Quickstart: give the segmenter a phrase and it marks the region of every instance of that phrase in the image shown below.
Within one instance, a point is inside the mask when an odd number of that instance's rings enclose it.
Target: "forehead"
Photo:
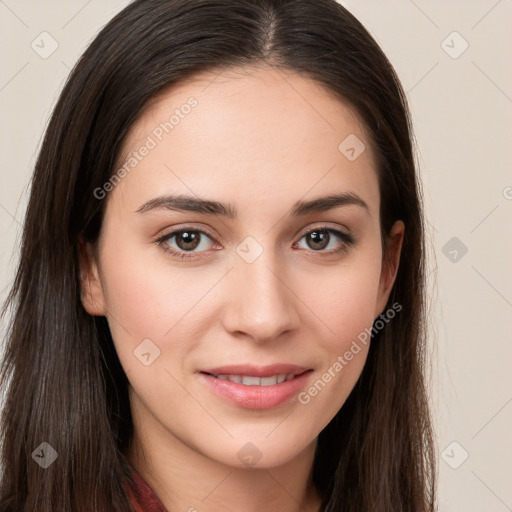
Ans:
[[[378,188],[375,162],[365,128],[354,110],[317,82],[291,71],[269,67],[251,67],[201,73],[178,85],[170,87],[151,100],[126,137],[117,166],[125,164],[144,145],[152,146],[117,188],[125,188],[126,197],[155,194],[165,188],[207,196],[226,197],[233,202],[233,192],[242,200],[267,195],[276,200],[280,197],[293,196],[295,200],[304,196],[350,189],[364,194],[368,203],[378,203]],[[347,140],[358,152],[365,148],[356,159],[346,158]]]

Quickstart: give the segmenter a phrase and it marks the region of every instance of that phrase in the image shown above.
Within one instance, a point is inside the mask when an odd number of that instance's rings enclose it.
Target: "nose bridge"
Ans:
[[[236,249],[236,254],[234,260],[234,267],[230,273],[229,298],[226,303],[225,328],[232,332],[238,331],[246,333],[256,340],[266,340],[278,337],[281,332],[296,327],[297,317],[292,291],[288,288],[283,271],[284,266],[270,246],[264,246],[251,237],[247,237]]]

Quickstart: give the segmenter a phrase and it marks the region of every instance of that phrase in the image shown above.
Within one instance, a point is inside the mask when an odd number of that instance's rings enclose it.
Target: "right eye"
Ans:
[[[208,239],[213,242],[211,236],[203,230],[196,229],[180,228],[180,229],[169,232],[159,238],[156,242],[166,252],[181,259],[193,258],[192,254],[203,252],[208,249],[208,242],[204,239]]]

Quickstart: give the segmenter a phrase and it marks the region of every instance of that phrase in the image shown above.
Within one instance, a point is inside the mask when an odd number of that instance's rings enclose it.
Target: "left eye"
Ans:
[[[354,241],[353,237],[339,230],[331,228],[317,228],[304,234],[301,240],[304,238],[310,242],[310,248],[316,252],[326,249],[341,250],[347,246],[352,245]],[[334,247],[328,247],[333,237],[338,239],[338,244],[334,243]]]

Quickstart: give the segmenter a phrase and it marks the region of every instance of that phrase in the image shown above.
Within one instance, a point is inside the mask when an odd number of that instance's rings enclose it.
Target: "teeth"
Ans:
[[[217,379],[224,380],[228,380],[234,383],[239,383],[250,386],[269,386],[279,384],[285,381],[292,380],[295,376],[294,372],[287,374],[282,374],[266,377],[249,376],[233,375],[214,375]]]
[[[261,385],[261,380],[259,377],[243,376],[242,379],[242,384],[251,386],[260,385]]]
[[[261,380],[261,385],[264,386],[272,385],[276,385],[277,383],[278,376],[271,376],[267,377],[263,377],[259,380]]]

